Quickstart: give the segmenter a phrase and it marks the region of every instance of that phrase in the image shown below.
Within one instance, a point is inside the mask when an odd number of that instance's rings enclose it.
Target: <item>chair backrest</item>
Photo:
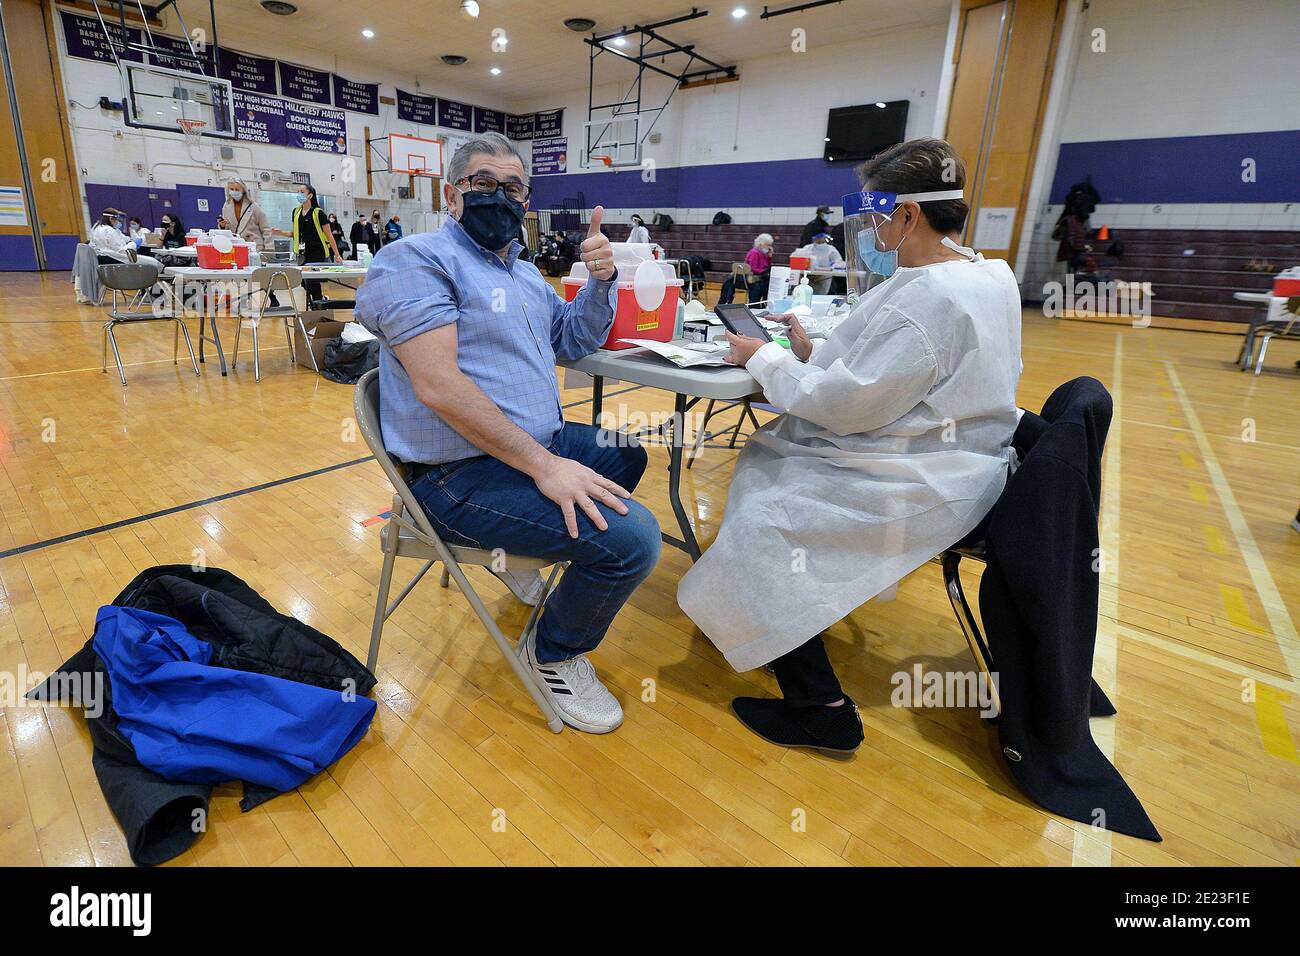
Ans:
[[[97,267],[97,273],[100,283],[108,289],[125,292],[138,292],[150,288],[157,282],[163,268],[161,263],[151,259],[142,259],[133,263],[102,264]]]
[[[381,427],[380,408],[379,368],[366,372],[356,384],[354,396],[354,412],[363,438],[403,502],[407,514],[420,530],[432,538],[439,537],[407,484],[405,468],[389,455],[383,443]]]
[[[274,291],[289,291],[298,288],[302,285],[302,270],[296,267],[286,266],[263,266],[253,270],[251,281],[255,287],[272,292],[271,282],[275,282]]]
[[[733,276],[738,275],[748,276],[752,275],[752,267],[746,262],[733,262],[732,267],[732,272]]]

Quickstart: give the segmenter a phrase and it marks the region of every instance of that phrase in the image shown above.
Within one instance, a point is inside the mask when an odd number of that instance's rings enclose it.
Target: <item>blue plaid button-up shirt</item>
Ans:
[[[457,323],[457,365],[510,420],[546,448],[552,445],[563,423],[555,366],[557,358],[579,358],[600,348],[612,325],[617,293],[616,282],[590,279],[571,304],[563,301],[532,263],[518,259],[523,245],[514,241],[506,260],[475,242],[455,220],[449,220],[437,233],[412,235],[384,247],[376,257],[356,298],[355,315],[380,341],[380,403],[384,444],[391,455],[404,461],[440,464],[485,454],[417,399],[413,384],[392,348],[424,332]]]

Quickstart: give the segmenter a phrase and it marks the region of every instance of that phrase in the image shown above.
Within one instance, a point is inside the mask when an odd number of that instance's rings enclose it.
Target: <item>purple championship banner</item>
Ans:
[[[444,128],[468,131],[472,129],[472,106],[439,97],[437,109],[437,125]]]
[[[343,111],[289,101],[285,101],[285,145],[314,151],[341,154],[346,153],[346,115]]]
[[[502,111],[483,108],[475,106],[471,109],[473,113],[473,131],[477,133],[488,132],[504,133],[506,126],[506,114]]]
[[[219,76],[231,82],[234,90],[260,94],[264,96],[277,96],[276,60],[224,48],[220,48],[218,62]]]
[[[557,137],[563,135],[563,109],[556,109],[547,111],[540,111],[535,114],[535,126],[533,135],[537,138]]]
[[[543,139],[532,139],[532,153],[531,174],[535,176],[564,173],[567,171],[567,137],[555,137]]]
[[[534,137],[536,114],[527,114],[522,116],[508,115],[506,121],[506,135],[512,140],[530,140]]]
[[[435,125],[440,104],[436,98],[407,92],[397,87],[396,93],[397,107],[399,118],[405,121],[425,125]]]
[[[120,59],[140,62],[144,60],[141,53],[126,48],[127,43],[143,44],[143,35],[140,29],[127,27],[124,38],[120,25],[109,23],[107,37],[98,19],[80,16],[64,11],[60,11],[65,40],[67,56],[114,64],[114,46]]]
[[[379,114],[378,83],[362,83],[349,80],[334,73],[333,78],[334,106],[348,110],[374,115]]]
[[[214,64],[210,48],[201,48],[196,44],[193,51],[185,39],[159,34],[153,34],[154,46],[160,51],[149,54],[150,64],[166,68],[204,74],[210,76],[215,74]],[[200,65],[196,65],[192,60],[197,54]]]
[[[287,144],[285,121],[285,102],[279,98],[248,93],[235,90],[233,96],[236,136],[238,140],[282,146]]]
[[[278,62],[281,95],[314,104],[331,105],[330,73],[283,62]]]

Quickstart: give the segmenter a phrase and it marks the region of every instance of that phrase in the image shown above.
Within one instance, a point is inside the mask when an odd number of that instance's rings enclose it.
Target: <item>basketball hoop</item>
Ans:
[[[192,151],[195,146],[201,145],[202,131],[208,124],[202,120],[179,118],[175,121],[180,128],[186,140],[187,150]]]
[[[590,157],[592,161],[598,161],[604,164],[605,167],[610,168],[613,164],[613,158],[609,155],[602,155],[594,154]]]

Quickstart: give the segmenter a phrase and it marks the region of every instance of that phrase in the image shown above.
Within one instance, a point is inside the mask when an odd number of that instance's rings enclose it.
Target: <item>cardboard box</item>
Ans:
[[[309,334],[304,342],[302,332],[295,323],[293,335],[294,347],[294,357],[297,363],[307,368],[313,368],[312,355],[318,368],[324,368],[324,352],[329,341],[340,337],[346,323],[335,320],[333,313],[328,311],[313,311],[302,314],[302,323]]]

